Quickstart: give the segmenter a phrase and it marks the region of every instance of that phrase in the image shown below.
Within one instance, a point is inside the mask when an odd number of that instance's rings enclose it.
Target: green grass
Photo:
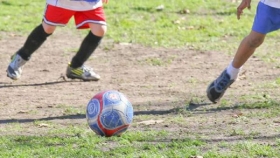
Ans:
[[[213,1],[191,0],[187,2],[182,0],[173,0],[169,1],[165,0],[157,0],[142,2],[132,0],[123,0],[122,3],[115,1],[111,1],[105,7],[106,14],[108,25],[108,31],[105,39],[111,39],[117,43],[135,43],[155,47],[187,47],[191,49],[206,51],[212,50],[216,50],[231,54],[235,52],[240,40],[249,33],[253,20],[256,8],[256,2],[252,2],[252,10],[245,10],[241,20],[238,21],[235,16],[237,3],[230,3],[226,0],[214,2]],[[11,0],[0,0],[0,32],[9,32],[13,34],[25,36],[36,26],[40,23],[43,13],[45,5],[45,1],[37,1],[25,0],[21,1]],[[280,33],[275,32],[269,35],[271,37],[267,39],[268,46],[278,47],[276,40]],[[273,60],[273,56],[266,54],[268,53],[275,54],[275,52],[267,52],[267,48],[260,48],[259,52],[264,52],[259,55],[267,61]],[[72,19],[66,29],[76,30]],[[160,5],[164,5],[164,9],[158,12],[156,8]],[[0,34],[0,39],[4,36]]]
[[[109,30],[106,38],[112,39],[116,42],[125,42],[138,43],[150,46],[177,47],[187,46],[194,47],[197,49],[209,49],[223,48],[223,45],[219,44],[222,41],[230,37],[234,39],[243,37],[248,32],[253,19],[253,15],[254,11],[246,11],[241,21],[237,21],[235,13],[235,9],[236,5],[225,1],[218,2],[206,1],[200,1],[192,0],[187,2],[183,1],[176,1],[158,0],[143,2],[125,0],[120,3],[117,1],[112,1],[107,5],[105,5]],[[41,21],[45,5],[45,1],[39,2],[34,2],[30,0],[18,1],[14,0],[6,1],[1,0],[0,3],[0,10],[1,8],[0,19],[1,23],[0,27],[0,31],[4,31],[13,32],[19,34],[26,34]],[[161,11],[157,11],[156,7],[163,4],[166,7]],[[181,13],[185,10],[189,10],[189,13]],[[73,23],[71,23],[70,28],[73,29]],[[205,45],[204,42],[209,42],[210,44]]]
[[[0,156],[3,157],[75,157],[151,157],[162,157],[159,155],[166,155],[166,157],[183,157],[197,154],[199,152],[198,147],[204,144],[202,141],[193,139],[167,140],[163,140],[157,139],[167,136],[167,132],[163,131],[138,131],[128,132],[121,137],[115,137],[107,138],[94,136],[91,131],[77,129],[76,127],[69,128],[68,126],[67,131],[64,131],[65,136],[59,136],[51,135],[42,137],[42,136],[5,136],[0,137]],[[173,150],[165,150],[169,148]]]
[[[188,132],[188,123],[193,123],[191,119],[197,115],[182,109],[176,110],[176,115],[165,115],[167,122],[184,131],[180,133],[169,132],[167,127],[161,126],[152,131],[148,126],[132,125],[141,128],[141,130],[129,130],[121,137],[106,138],[97,136],[90,131],[86,124],[76,125],[60,125],[50,121],[33,121],[28,125],[37,127],[44,123],[50,125],[44,130],[48,132],[41,135],[29,135],[9,134],[29,129],[25,125],[18,123],[7,124],[0,132],[7,133],[0,136],[0,157],[14,157],[18,158],[33,157],[57,157],[132,157],[151,158],[188,157],[200,154],[206,158],[278,157],[280,153],[280,140],[275,137],[270,144],[264,144],[251,141],[252,137],[260,135],[257,131],[246,131],[237,127],[229,127],[227,134],[231,137],[243,138],[236,143],[226,142],[226,140],[215,141],[209,138],[204,139],[203,135]],[[221,1],[209,0],[156,0],[146,1],[122,0],[122,3],[112,0],[105,7],[109,29],[106,38],[112,40],[116,43],[130,43],[153,47],[185,47],[196,50],[205,51],[221,51],[232,54],[237,47],[239,42],[250,30],[256,7],[256,2],[252,2],[252,11],[245,10],[241,20],[237,21],[235,13],[237,5],[226,0]],[[46,1],[18,0],[0,0],[0,39],[10,35],[27,36],[32,29],[41,22]],[[233,107],[230,102],[223,101],[221,106],[216,111],[232,108],[242,110],[262,109],[266,112],[247,113],[242,116],[233,120],[229,123],[246,125],[249,119],[278,119],[279,109],[279,102],[258,94],[254,96],[243,96],[244,102]],[[270,35],[265,45],[260,48],[256,55],[265,61],[275,64],[280,56],[277,40],[280,33],[275,32]],[[168,66],[174,59],[148,58],[139,62],[153,66]],[[61,105],[57,107],[62,109],[65,114],[82,114],[84,109],[70,108],[66,105]],[[154,116],[144,115],[146,116],[136,116],[134,120],[153,119]],[[259,85],[265,87],[278,87],[280,82],[278,78],[272,85]],[[72,20],[65,29],[73,31],[74,27]],[[164,9],[158,12],[155,8],[164,4]],[[188,82],[194,84],[199,81],[191,78]],[[197,123],[207,122],[207,118],[202,118]],[[269,46],[276,49],[267,49]],[[105,46],[108,50],[111,46]],[[206,108],[203,112],[208,112]],[[217,129],[214,125],[212,129]]]
[[[77,133],[72,135],[68,133],[63,133],[67,136],[20,136],[21,135],[13,136],[4,136],[0,137],[0,156],[3,157],[61,157],[118,157],[154,157],[158,158],[165,157],[189,157],[193,155],[202,155],[205,157],[258,157],[276,157],[280,154],[279,150],[280,148],[279,143],[276,148],[274,147],[263,143],[263,145],[244,140],[233,145],[226,143],[222,145],[224,149],[229,149],[230,151],[223,152],[216,148],[205,142],[198,139],[187,138],[179,139],[167,139],[168,135],[163,131],[140,131],[142,132],[132,131],[128,132],[121,137],[114,137],[108,138],[98,137],[87,131],[81,130]],[[244,131],[235,131],[231,136],[244,135]],[[203,153],[201,150],[212,147]]]

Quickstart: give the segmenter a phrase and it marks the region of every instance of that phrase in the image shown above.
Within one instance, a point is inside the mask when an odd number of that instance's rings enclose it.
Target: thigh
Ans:
[[[262,34],[266,34],[273,31],[278,30],[280,27],[280,9],[271,7],[266,5],[261,2],[259,2],[257,9],[256,15],[254,21],[252,29],[254,31]]]
[[[56,26],[64,26],[68,23],[70,19],[75,13],[75,11],[69,10],[62,8],[47,4],[46,7],[44,15],[44,19],[43,19],[46,24]]]
[[[100,7],[93,10],[85,11],[77,11],[74,15],[76,26],[79,29],[89,28],[89,23],[99,24],[102,25],[106,25],[106,20],[103,8],[101,7]]]

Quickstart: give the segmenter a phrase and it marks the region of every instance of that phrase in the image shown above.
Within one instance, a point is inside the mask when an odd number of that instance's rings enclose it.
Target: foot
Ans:
[[[208,86],[207,91],[207,96],[211,102],[212,101],[213,103],[217,103],[224,94],[227,89],[235,80],[231,80],[231,78],[229,74],[228,74],[226,70],[224,70],[221,75]]]
[[[12,79],[15,80],[19,79],[20,78],[22,73],[22,69],[24,65],[27,61],[21,58],[22,57],[17,54],[16,54],[12,56],[12,60],[8,67],[6,71],[7,72],[7,76]]]
[[[94,72],[92,68],[85,66],[84,65],[78,68],[74,68],[70,67],[70,64],[67,68],[66,75],[68,78],[73,79],[80,79],[84,81],[98,81],[100,78],[100,76]]]

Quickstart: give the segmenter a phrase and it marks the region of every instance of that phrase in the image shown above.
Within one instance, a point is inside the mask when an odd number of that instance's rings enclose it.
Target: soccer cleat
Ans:
[[[74,68],[70,67],[70,63],[68,67],[67,66],[66,76],[71,79],[80,79],[86,81],[98,81],[100,79],[100,75],[99,75],[94,72],[92,68],[85,66],[84,65],[80,67],[76,68]]]
[[[207,91],[207,96],[211,102],[212,101],[213,103],[217,103],[224,94],[227,89],[235,80],[231,80],[231,78],[229,74],[228,74],[226,70],[224,70],[221,75],[208,86]]]
[[[12,60],[8,67],[6,71],[7,72],[7,76],[12,79],[15,80],[19,79],[21,77],[23,65],[27,62],[26,60],[22,59],[20,55],[16,54],[12,56]]]

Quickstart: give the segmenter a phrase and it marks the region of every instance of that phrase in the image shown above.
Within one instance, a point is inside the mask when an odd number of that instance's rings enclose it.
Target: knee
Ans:
[[[94,24],[92,28],[91,26],[91,32],[95,35],[101,37],[102,37],[106,34],[107,30],[107,26],[105,25],[101,25],[95,24],[95,26]]]
[[[55,30],[56,26],[53,26],[48,24],[47,25],[44,21],[43,24],[42,24],[45,32],[48,34],[52,34]]]
[[[264,36],[248,36],[247,38],[247,42],[250,47],[252,48],[256,48],[260,46],[264,41]]]
[[[100,31],[100,35],[104,36],[106,34],[107,30],[107,26],[106,25],[102,25]]]

